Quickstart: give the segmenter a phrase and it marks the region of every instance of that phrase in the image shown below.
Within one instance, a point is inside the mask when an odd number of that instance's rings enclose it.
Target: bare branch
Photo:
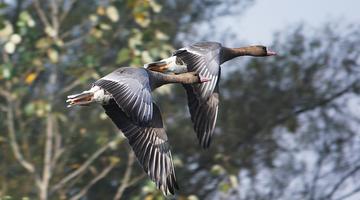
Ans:
[[[280,124],[285,122],[290,118],[294,116],[296,116],[308,111],[312,110],[316,108],[325,106],[332,102],[336,99],[344,95],[354,89],[354,87],[356,87],[359,82],[357,81],[355,81],[343,89],[335,93],[329,97],[327,98],[322,99],[314,103],[289,113],[284,116],[274,120],[269,120],[269,122],[267,125],[263,126],[259,132],[266,130],[270,127],[273,127]]]
[[[99,149],[89,157],[89,159],[84,162],[79,168],[71,173],[65,177],[60,181],[52,187],[51,192],[57,191],[59,189],[65,186],[65,184],[80,175],[89,168],[89,167],[94,161],[117,141],[117,138],[109,142],[104,146]]]
[[[54,120],[54,143],[55,143],[53,147],[54,149],[54,154],[51,165],[53,169],[56,165],[58,160],[65,150],[62,147],[61,141],[62,139],[60,132],[59,134],[59,129],[58,124],[56,120]]]
[[[360,192],[360,187],[358,187],[354,189],[350,192],[349,193],[338,198],[335,200],[342,200],[346,199],[351,196],[359,192]]]
[[[10,92],[9,92],[4,89],[0,89],[0,96],[1,96],[6,99],[12,98],[10,97],[12,96]]]
[[[74,3],[75,4],[77,0],[70,0],[69,3],[69,9],[67,11],[63,11],[62,15],[60,17],[60,23],[64,21],[62,20],[65,20],[68,15],[74,7]]]
[[[58,14],[59,10],[59,4],[58,6],[59,1],[57,0],[52,0],[50,1],[51,9],[51,19],[53,27],[55,30],[56,31],[56,35],[58,35],[59,31],[60,25]]]
[[[70,91],[74,88],[81,84],[81,81],[78,79],[77,79],[70,84],[64,88],[60,91],[60,94],[64,94]]]
[[[103,178],[114,168],[116,164],[114,163],[110,163],[110,165],[103,169],[101,173],[100,173],[96,176],[78,193],[69,200],[77,200],[84,196],[91,187],[96,183]]]
[[[4,112],[7,112],[8,110],[8,108],[4,105],[0,105],[0,110]]]
[[[51,26],[48,19],[47,20],[47,16],[46,16],[44,11],[43,10],[40,5],[39,0],[34,0],[34,4],[33,4],[38,15],[40,19],[45,27],[51,27]]]
[[[348,178],[352,176],[357,172],[360,170],[360,165],[357,166],[342,177],[339,181],[340,182],[337,182],[331,191],[327,196],[327,199],[331,199],[332,197],[340,187]]]
[[[35,174],[35,168],[33,164],[26,160],[21,152],[18,144],[16,140],[15,127],[14,123],[13,106],[12,100],[8,96],[7,120],[6,124],[7,123],[9,138],[11,148],[13,152],[15,158],[29,173],[34,174]]]
[[[87,32],[85,33],[84,33],[78,37],[74,38],[64,42],[64,47],[71,47],[72,45],[76,45],[80,43],[88,37],[89,33]]]
[[[135,184],[139,181],[145,177],[147,176],[145,175],[147,174],[143,173],[142,174],[136,177],[135,177],[130,181],[129,182],[127,186],[128,187],[129,187]]]
[[[45,153],[44,158],[43,169],[43,173],[40,190],[40,199],[44,199],[43,200],[47,199],[48,195],[48,191],[49,183],[51,176],[51,166],[52,160],[51,160],[53,152],[52,153],[53,139],[53,118],[51,114],[52,113],[49,113],[47,119],[46,137],[44,153]]]
[[[118,188],[118,189],[114,197],[114,200],[118,200],[122,197],[123,193],[125,190],[129,185],[129,183],[132,171],[132,167],[135,160],[135,156],[133,151],[129,151],[128,156],[128,160],[126,170],[123,177],[121,184]]]
[[[312,181],[311,186],[309,193],[311,193],[308,195],[310,195],[309,199],[314,199],[316,195],[317,189],[317,184],[320,177],[320,175],[323,164],[324,161],[327,156],[325,155],[321,155],[319,159],[317,161],[317,168],[315,170],[315,174]]]

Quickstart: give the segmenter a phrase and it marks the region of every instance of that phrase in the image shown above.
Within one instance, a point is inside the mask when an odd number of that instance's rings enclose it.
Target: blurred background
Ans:
[[[229,47],[258,44],[263,44],[278,52],[279,56],[268,58],[238,58],[222,65],[221,98],[217,127],[210,149],[202,150],[198,144],[188,113],[185,92],[181,86],[161,87],[154,95],[162,110],[172,150],[180,191],[172,198],[181,200],[214,199],[275,200],[279,199],[308,200],[360,200],[360,67],[360,26],[359,1],[353,0],[336,1],[236,0],[223,1],[215,0],[103,0],[99,1],[61,0],[1,0],[0,8],[0,199],[81,199],[85,200],[112,199],[165,199],[142,171],[124,138],[107,117],[99,106],[66,109],[66,96],[89,88],[93,81],[121,66],[141,66],[145,63],[170,56],[173,50],[198,41],[218,41]]]

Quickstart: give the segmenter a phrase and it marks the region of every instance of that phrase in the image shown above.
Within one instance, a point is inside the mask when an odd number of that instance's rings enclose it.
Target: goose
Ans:
[[[219,83],[221,71],[220,65],[236,57],[243,56],[263,57],[276,55],[276,53],[268,49],[267,47],[259,45],[236,48],[223,47],[220,43],[214,42],[198,42],[175,51],[171,57],[155,62],[145,64],[144,67],[152,71],[155,71],[163,73],[172,73],[179,74],[187,72],[195,72],[202,76],[209,78],[210,81],[202,84],[183,85],[187,94],[188,105],[194,130],[195,130],[200,145],[205,149],[209,147],[210,145],[216,122],[218,113],[219,95]]]
[[[123,132],[143,169],[147,173],[151,180],[155,182],[158,189],[160,189],[165,195],[174,194],[174,190],[179,188],[176,181],[175,173],[167,135],[164,128],[160,110],[156,104],[152,101],[151,91],[165,84],[172,83],[180,83],[185,84],[200,83],[209,81],[207,78],[197,75],[193,72],[176,75],[169,75],[151,71],[143,68],[133,67],[122,67],[103,77],[96,81],[90,89],[79,94],[69,95],[66,102],[69,103],[68,108],[77,105],[83,106],[88,105],[94,102],[101,104],[108,116],[118,128]]]

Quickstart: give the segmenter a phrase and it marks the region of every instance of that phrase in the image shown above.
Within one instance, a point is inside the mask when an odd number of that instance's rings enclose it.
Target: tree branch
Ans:
[[[94,161],[96,159],[102,154],[116,142],[117,139],[114,139],[106,144],[106,145],[102,147],[92,154],[89,159],[84,162],[79,168],[63,178],[63,179],[56,184],[52,187],[51,192],[54,192],[63,187],[67,183],[84,172],[84,171],[88,169],[88,168]]]
[[[121,183],[114,197],[114,200],[118,200],[122,197],[123,193],[125,190],[129,185],[129,183],[132,171],[132,168],[135,158],[134,152],[130,150],[128,154],[128,160],[126,169]]]
[[[259,132],[260,132],[267,129],[268,128],[273,127],[277,125],[281,124],[285,122],[290,118],[294,116],[296,116],[308,111],[315,109],[315,108],[325,106],[336,99],[342,96],[353,89],[358,83],[358,81],[355,81],[343,89],[335,93],[329,97],[327,98],[322,99],[314,103],[289,113],[284,116],[274,120],[273,121],[269,120],[270,121],[267,125],[263,126]]]
[[[60,17],[60,23],[64,21],[68,15],[74,7],[74,3],[75,4],[77,0],[69,0],[69,9],[67,11],[63,11],[62,15]]]
[[[59,4],[58,6],[59,1],[57,0],[52,0],[50,1],[51,11],[51,19],[53,27],[54,28],[56,32],[56,36],[58,36],[60,25],[58,14],[59,10]]]
[[[74,196],[69,199],[71,200],[77,200],[84,196],[93,185],[103,178],[114,168],[116,164],[114,163],[110,163],[110,165],[103,169],[101,173],[100,173],[91,180],[81,191]]]
[[[34,4],[33,4],[38,15],[40,19],[45,27],[51,27],[51,26],[48,19],[47,18],[45,14],[40,5],[39,0],[34,0]]]
[[[354,168],[354,169],[349,172],[338,181],[340,182],[337,182],[331,191],[326,197],[326,199],[331,199],[332,197],[344,182],[350,177],[360,170],[360,165],[359,165]]]
[[[52,166],[51,165],[52,161],[51,159],[53,154],[52,150],[53,144],[53,118],[51,113],[49,113],[47,119],[46,137],[44,153],[43,173],[40,190],[40,199],[46,200],[48,197],[48,191],[49,183],[51,176],[51,170]]]
[[[360,192],[360,187],[356,188],[347,194],[340,197],[335,200],[342,200],[346,199],[351,196],[359,192]]]
[[[15,158],[29,173],[34,174],[35,174],[35,168],[33,164],[26,160],[21,152],[18,144],[16,140],[15,126],[14,124],[13,105],[12,99],[10,94],[10,96],[7,96],[8,105],[7,112],[7,119],[6,123],[7,123],[9,139],[11,148],[13,152]],[[7,92],[3,91],[0,92],[1,93],[6,93],[7,95]]]
[[[74,80],[71,84],[70,84],[64,88],[60,91],[60,94],[64,94],[68,92],[82,83],[81,82],[79,79]]]
[[[320,173],[323,165],[323,163],[326,157],[326,155],[321,155],[320,153],[320,157],[317,161],[317,167],[315,171],[315,174],[312,181],[309,193],[310,193],[310,195],[309,199],[311,199],[311,200],[315,198],[317,190],[317,183],[320,177]]]
[[[54,124],[54,141],[55,143],[53,149],[54,147],[54,153],[51,165],[53,169],[55,167],[58,161],[58,160],[63,153],[64,152],[64,148],[60,147],[62,146],[61,142],[62,138],[60,133],[59,135],[59,129],[57,121],[55,119]]]

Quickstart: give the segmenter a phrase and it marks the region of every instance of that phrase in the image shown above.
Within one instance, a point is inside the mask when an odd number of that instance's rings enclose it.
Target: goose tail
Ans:
[[[67,107],[71,107],[77,105],[84,106],[88,105],[94,101],[94,92],[90,91],[84,91],[84,92],[77,94],[67,96],[67,100],[65,101],[68,103]]]
[[[163,61],[152,62],[144,65],[144,69],[145,68],[152,71],[160,72],[164,72],[166,71],[168,67],[168,63],[167,62],[162,60]]]

